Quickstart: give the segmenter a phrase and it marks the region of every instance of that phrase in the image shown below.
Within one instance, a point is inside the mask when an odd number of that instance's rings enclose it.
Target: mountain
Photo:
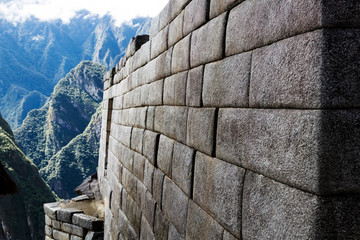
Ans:
[[[61,198],[65,198],[67,199],[75,196],[74,189],[79,185],[80,185],[85,178],[96,172],[96,170],[98,163],[98,152],[100,139],[101,121],[101,107],[99,106],[95,114],[93,115],[89,124],[84,131],[73,139],[55,155],[50,160],[47,166],[41,169],[40,173],[45,180],[58,195]]]
[[[87,61],[83,61],[68,73],[65,78],[61,79],[46,103],[42,108],[30,111],[28,115],[25,119],[21,127],[15,130],[15,137],[20,147],[24,152],[34,163],[39,169],[47,166],[50,159],[65,146],[75,137],[83,132],[89,123],[92,116],[96,111],[102,99],[102,83],[103,75],[106,71],[105,67],[99,64]]]
[[[44,239],[44,214],[42,208],[43,203],[56,201],[56,197],[40,176],[35,165],[25,156],[15,143],[13,134],[8,124],[0,114],[0,162],[4,167],[5,170],[11,178],[17,184],[18,192],[12,195],[0,196],[0,240],[35,240]]]
[[[40,108],[59,80],[63,77],[82,60],[90,60],[101,64],[109,68],[113,67],[124,53],[131,38],[138,33],[148,32],[150,20],[149,18],[138,18],[118,26],[112,17],[106,15],[102,17],[91,15],[86,11],[82,11],[67,24],[61,21],[43,22],[33,18],[21,23],[13,24],[0,19],[0,108],[5,118],[13,129],[20,127],[28,112],[33,109]]]

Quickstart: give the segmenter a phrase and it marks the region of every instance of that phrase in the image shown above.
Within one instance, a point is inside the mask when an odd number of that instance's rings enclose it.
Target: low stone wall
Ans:
[[[45,235],[46,233],[45,240],[100,240],[104,238],[104,221],[96,217],[85,214],[83,210],[75,208],[66,208],[61,206],[61,203],[55,202],[51,203],[44,204],[45,218]]]

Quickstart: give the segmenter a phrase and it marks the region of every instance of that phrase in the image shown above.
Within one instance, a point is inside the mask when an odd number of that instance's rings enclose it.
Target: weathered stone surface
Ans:
[[[164,80],[164,96],[163,100],[165,105],[185,105],[186,91],[186,89],[187,71],[184,71],[169,77]]]
[[[184,38],[175,45],[173,49],[172,62],[171,66],[173,75],[174,74],[183,71],[188,70],[190,65],[189,57],[190,53],[190,44],[191,36],[190,34]]]
[[[153,59],[160,55],[162,53],[167,50],[168,46],[168,37],[169,27],[167,26],[156,35],[151,41],[151,59]]]
[[[133,128],[132,132],[131,141],[131,148],[139,153],[142,153],[143,140],[144,130],[145,129]]]
[[[162,105],[163,91],[163,80],[160,80],[149,84],[143,85],[141,88],[141,97],[142,105]]]
[[[152,193],[153,178],[154,174],[154,167],[149,161],[145,161],[144,178],[144,183],[149,192]]]
[[[77,235],[71,235],[70,238],[70,240],[83,240],[84,238],[76,236]]]
[[[53,229],[47,225],[45,225],[45,235],[50,237],[51,238],[52,237],[52,233]]]
[[[60,209],[61,209],[58,205],[59,203],[57,202],[53,202],[55,203],[45,203],[43,206],[45,214],[52,219],[56,219],[56,211]]]
[[[159,32],[159,26],[160,16],[158,15],[156,16],[152,19],[152,20],[149,32],[150,38],[151,39],[153,39],[155,35]]]
[[[154,240],[156,239],[153,232],[152,231],[151,227],[147,221],[146,220],[144,216],[143,215],[141,222],[141,231],[140,240]]]
[[[163,206],[163,210],[166,215],[171,222],[183,237],[185,236],[187,221],[188,198],[182,191],[178,186],[167,177],[166,176],[164,182],[163,203],[162,201]]]
[[[135,199],[137,190],[137,178],[129,171],[125,168],[123,169],[122,182],[122,183],[128,194],[134,199]]]
[[[251,52],[242,54],[226,58],[223,60],[205,65],[204,80],[202,98],[204,106],[213,107],[247,107],[248,105],[250,79],[251,61]],[[255,87],[254,87],[255,91],[260,91]]]
[[[162,202],[162,197],[163,183],[165,174],[158,168],[155,168],[154,174],[153,185],[153,194],[152,194],[154,198],[158,204],[158,208],[161,208]]]
[[[190,200],[189,203],[189,207],[187,221],[186,239],[191,240],[201,240],[199,239],[215,240],[222,239],[223,231],[224,231],[223,227],[219,224],[203,210],[195,203]]]
[[[171,240],[184,240],[185,238],[185,236],[181,236],[181,235],[171,223],[169,226],[168,239]]]
[[[73,214],[78,213],[83,213],[83,211],[78,209],[68,208],[69,209],[62,208],[57,211],[57,220],[63,222],[72,223],[72,218]]]
[[[153,130],[154,126],[155,111],[155,107],[149,106],[147,110],[146,123],[146,129]]]
[[[156,239],[161,240],[167,240],[168,238],[169,221],[168,220],[163,213],[159,208],[157,204],[156,210],[154,226],[154,233],[156,237]]]
[[[184,11],[183,11],[170,23],[169,27],[168,46],[171,46],[178,42],[183,37],[183,33],[182,28],[183,30],[183,25]],[[175,2],[177,1],[172,1]]]
[[[61,222],[56,220],[52,220],[52,226],[54,229],[61,230],[62,224]]]
[[[77,225],[86,229],[94,231],[99,231],[103,230],[104,224],[103,220],[84,214],[74,214],[72,218],[72,220],[73,224]]]
[[[67,233],[62,232],[57,230],[53,230],[53,238],[56,240],[70,240],[70,235]]]
[[[135,230],[135,235],[139,236],[140,236],[141,220],[141,210],[134,200],[130,197],[129,196],[126,191],[123,191],[122,198],[122,209],[124,212],[131,226],[131,227],[132,228],[127,227],[126,233],[127,232],[133,228],[134,232]],[[134,234],[130,233],[126,234],[130,236],[134,235]],[[121,216],[119,213],[119,217]],[[120,224],[121,220],[119,220]]]
[[[184,15],[183,34],[185,36],[189,33],[202,25],[206,22],[207,13],[209,1],[205,0],[193,0],[186,6]]]
[[[149,191],[148,190],[145,194],[145,197],[141,207],[142,213],[142,214],[145,218],[151,230],[152,231],[154,227],[155,212],[156,202]]]
[[[159,142],[159,146],[157,156],[157,164],[158,168],[162,170],[167,176],[171,177],[171,167],[173,155],[173,150],[175,141],[161,134]]]
[[[148,43],[143,44],[139,50],[134,54],[133,59],[134,57],[133,68],[135,69],[143,66],[148,62],[150,61],[151,57],[150,43],[151,41],[146,42]],[[139,84],[143,84],[140,77],[140,71],[139,74]]]
[[[52,226],[52,221],[50,217],[46,215],[45,216],[45,224],[49,226]]]
[[[125,146],[128,147],[130,147],[131,134],[132,128],[130,127],[119,125],[112,123],[111,126],[111,136],[112,136]]]
[[[223,236],[223,240],[237,240],[239,239],[235,237],[227,231],[225,229]]]
[[[84,237],[86,233],[86,230],[85,232],[84,228],[71,224],[67,223],[63,223],[62,226],[62,231],[68,233],[82,237]]]
[[[169,13],[169,3],[167,3],[163,9],[161,11],[159,15],[160,16],[159,25],[159,30],[161,30],[166,27],[171,20],[171,17]]]
[[[210,12],[209,14],[211,19],[223,13],[228,10],[233,6],[236,4],[243,2],[245,0],[211,0],[210,3]]]
[[[194,189],[193,198],[196,203],[211,214],[222,226],[237,237],[240,238],[241,218],[241,205],[243,181],[243,177],[245,173],[245,170],[241,168],[225,162],[218,159],[209,157],[197,151],[195,163]]]
[[[144,177],[144,167],[146,159],[145,157],[140,154],[136,153],[134,155],[133,172],[136,177],[140,180],[143,181]]]
[[[199,67],[189,70],[187,79],[186,96],[186,105],[189,106],[198,107],[202,106],[202,92],[203,78],[203,74],[204,66],[199,66]]]
[[[124,213],[125,212],[120,211],[119,214],[119,221],[118,221],[120,226],[119,227],[120,231],[119,232],[120,234],[119,239],[124,239],[135,240],[139,239],[139,236],[134,229],[130,224]],[[106,237],[105,239],[107,239]]]
[[[54,239],[48,236],[45,236],[45,240],[52,240]]]
[[[226,13],[225,13],[213,19],[205,25],[200,28],[192,33],[191,41],[190,64],[192,68],[208,62],[219,60],[223,57],[223,43],[225,36]]]
[[[186,140],[187,145],[207,154],[208,155],[212,155],[213,151],[213,146],[216,116],[215,112],[216,110],[212,108],[189,108],[188,120],[187,129],[187,142]]]
[[[146,79],[146,83],[149,83],[166,77],[170,75],[171,75],[171,63],[173,47],[172,47],[154,59],[145,66]]]
[[[144,134],[143,143],[143,154],[154,166],[156,161],[157,155],[158,146],[159,140],[159,134],[151,131],[145,130]]]
[[[173,150],[172,167],[172,178],[175,183],[186,193],[189,198],[191,197],[191,191],[193,175],[193,162],[195,155],[195,150],[188,147],[187,146],[177,142],[175,142]]]
[[[261,0],[259,1],[246,1],[231,10],[228,21],[226,39],[226,55],[228,56],[243,52],[275,42],[278,40],[302,33],[314,30],[321,26],[322,14],[322,2],[309,0],[299,1],[291,1],[283,0],[275,2],[267,0]],[[305,14],[308,17],[304,18]]]

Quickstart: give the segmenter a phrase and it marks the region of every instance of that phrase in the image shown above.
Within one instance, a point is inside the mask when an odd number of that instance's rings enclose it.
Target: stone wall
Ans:
[[[106,203],[105,239],[318,239],[360,239],[360,19],[360,3],[355,0],[172,0],[152,22],[149,41],[144,37],[135,38],[129,46],[126,54],[115,68],[106,75],[104,83],[103,119],[98,174],[100,178],[101,190]]]

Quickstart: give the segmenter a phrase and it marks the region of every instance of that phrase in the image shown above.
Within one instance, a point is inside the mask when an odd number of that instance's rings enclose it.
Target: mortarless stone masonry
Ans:
[[[117,67],[104,77],[103,121],[98,173],[105,206],[105,240],[136,239],[277,239],[344,239],[351,240],[360,239],[360,123],[360,4],[355,0],[344,1],[333,0],[170,0],[161,13],[152,20],[149,42],[145,43],[146,37],[134,38]],[[70,239],[77,239],[84,234],[79,228],[57,221],[58,216],[67,221],[69,214],[82,215],[68,211],[57,216],[58,206],[45,207],[47,239]]]

